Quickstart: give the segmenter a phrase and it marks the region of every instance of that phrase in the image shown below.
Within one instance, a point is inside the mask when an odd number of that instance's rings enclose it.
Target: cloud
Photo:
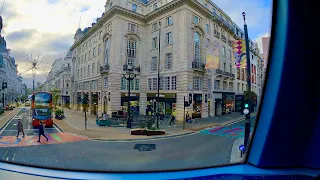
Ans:
[[[37,33],[38,32],[34,29],[23,29],[19,31],[15,31],[7,34],[6,38],[7,42],[16,43],[14,42],[20,41],[24,39],[28,39],[33,36],[33,35]]]

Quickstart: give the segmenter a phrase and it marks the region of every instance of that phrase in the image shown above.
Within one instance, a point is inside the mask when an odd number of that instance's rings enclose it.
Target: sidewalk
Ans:
[[[74,111],[65,108],[64,113],[66,117],[62,120],[54,120],[55,124],[66,132],[83,136],[90,138],[97,139],[117,140],[132,139],[143,139],[164,137],[181,135],[186,134],[193,133],[188,130],[182,131],[182,124],[179,124],[175,127],[168,127],[168,123],[164,124],[159,124],[159,128],[166,130],[166,135],[158,136],[137,136],[131,135],[131,129],[124,127],[110,127],[100,126],[96,125],[96,116],[91,114],[87,113],[87,129],[85,129],[84,112]]]

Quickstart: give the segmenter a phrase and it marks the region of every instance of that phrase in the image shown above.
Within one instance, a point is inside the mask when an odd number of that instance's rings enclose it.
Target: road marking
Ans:
[[[55,125],[52,126],[57,130],[57,131],[61,133],[60,129]]]
[[[15,153],[12,159],[12,161],[14,161],[16,154],[17,153]]]
[[[4,128],[3,126],[3,128],[0,132],[1,135],[2,133],[8,126],[13,120],[13,118],[11,118],[7,123],[5,126]],[[20,112],[22,112],[20,111],[22,110],[18,111],[16,115]],[[14,115],[14,117],[15,117],[15,116]]]
[[[61,141],[62,139],[58,136],[56,134],[51,134],[53,138],[54,136],[54,139],[58,140],[56,141]]]
[[[8,161],[9,157],[8,158],[7,156],[6,161]]]

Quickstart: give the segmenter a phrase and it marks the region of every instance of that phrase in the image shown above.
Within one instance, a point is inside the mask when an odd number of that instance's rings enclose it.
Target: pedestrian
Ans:
[[[23,138],[25,136],[23,128],[23,123],[22,125],[21,119],[18,119],[18,126],[17,124],[18,128],[18,132],[17,137],[18,138],[20,132],[24,133],[23,134]]]
[[[175,117],[172,113],[170,119],[170,123],[169,127],[171,127],[172,122],[173,123],[175,128],[176,126],[176,125],[174,121],[175,119]]]
[[[47,140],[48,142],[48,139],[44,133],[44,128],[42,123],[40,120],[39,133],[39,138],[37,142],[40,142],[40,136],[43,135]]]

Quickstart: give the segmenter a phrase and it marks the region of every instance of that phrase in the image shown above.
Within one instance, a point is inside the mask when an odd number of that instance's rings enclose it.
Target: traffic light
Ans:
[[[2,84],[2,89],[6,89],[7,88],[7,84],[8,83],[4,82]]]
[[[191,105],[187,102],[189,101],[185,101],[184,103],[184,107],[189,107]]]
[[[249,105],[248,103],[245,103],[244,107],[247,109],[248,109]]]

